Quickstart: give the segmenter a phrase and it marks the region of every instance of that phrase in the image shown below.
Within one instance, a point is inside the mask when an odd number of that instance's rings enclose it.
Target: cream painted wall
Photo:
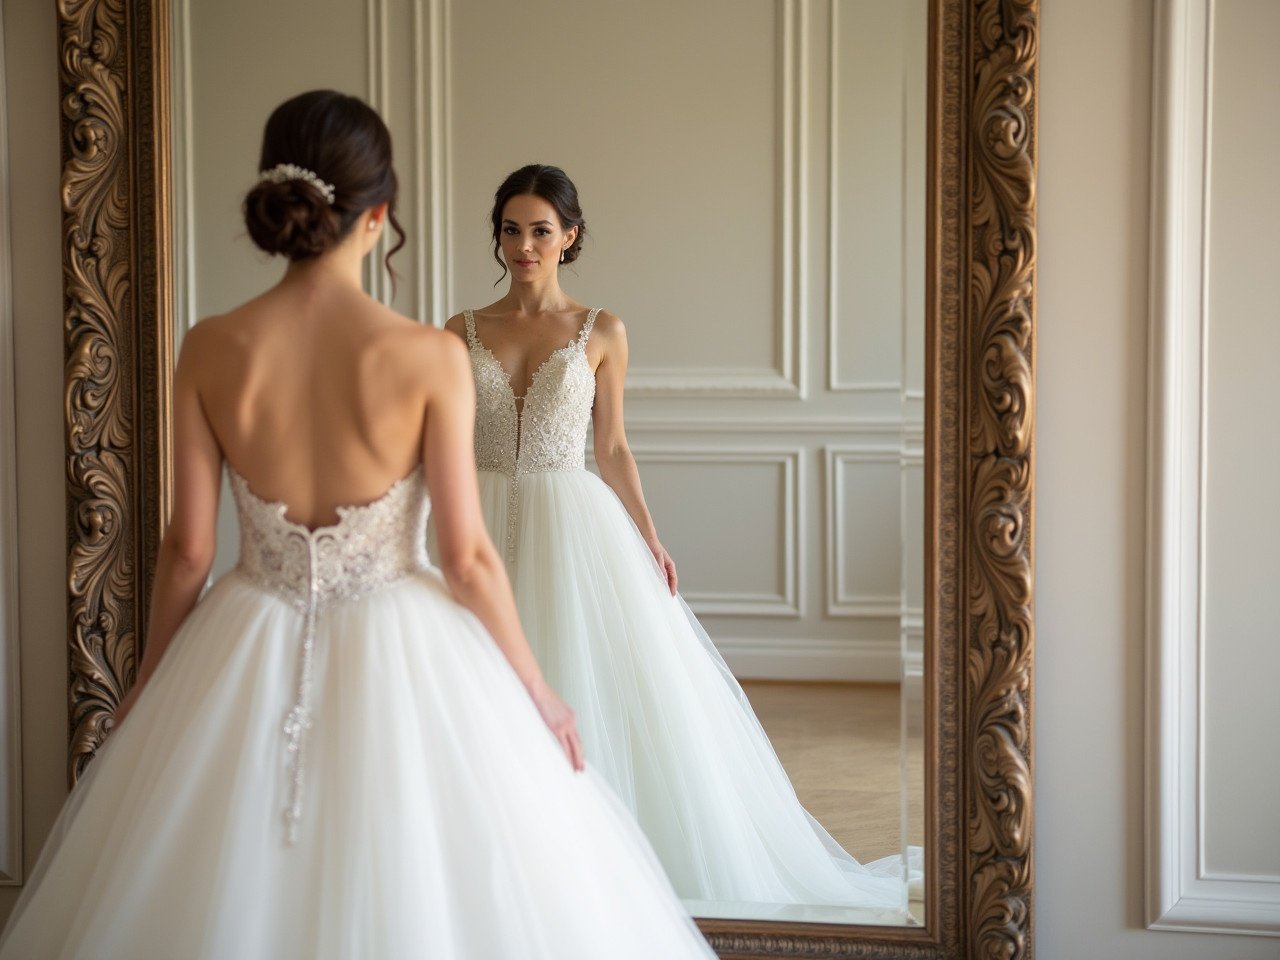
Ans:
[[[1259,938],[1146,931],[1144,927],[1143,658],[1147,275],[1152,12],[1151,0],[1084,0],[1074,3],[1045,3],[1043,11],[1040,124],[1037,518],[1036,799],[1037,952],[1040,957],[1182,960],[1274,958],[1277,942]],[[1259,99],[1253,108],[1263,116],[1273,103]]]
[[[3,90],[7,109],[10,191],[7,204],[11,220],[13,334],[16,359],[17,468],[19,587],[18,597],[21,664],[24,858],[29,872],[65,796],[66,714],[65,544],[63,470],[61,289],[57,61],[57,36],[54,8],[42,0],[3,0],[4,67]],[[0,916],[7,916],[20,888],[0,887]]]
[[[1037,955],[1045,960],[1249,960],[1275,957],[1276,942],[1254,938],[1148,932],[1142,928],[1142,768],[1144,429],[1151,0],[1081,0],[1044,5],[1040,115],[1039,383],[1037,477],[1037,674],[1036,707]],[[18,412],[25,820],[28,863],[33,859],[64,796],[65,699],[60,300],[56,51],[52,10],[41,0],[4,0],[13,225]],[[7,915],[16,891],[0,889],[0,915]]]

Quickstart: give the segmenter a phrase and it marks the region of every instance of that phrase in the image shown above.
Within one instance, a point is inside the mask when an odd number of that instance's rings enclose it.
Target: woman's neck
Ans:
[[[512,281],[508,292],[501,303],[503,308],[516,314],[533,316],[546,313],[554,313],[563,311],[572,305],[573,301],[560,287],[556,277],[531,282]]]
[[[281,282],[282,285],[330,286],[339,285],[363,289],[362,266],[364,257],[358,248],[348,248],[349,244],[344,243],[320,255],[290,263]]]

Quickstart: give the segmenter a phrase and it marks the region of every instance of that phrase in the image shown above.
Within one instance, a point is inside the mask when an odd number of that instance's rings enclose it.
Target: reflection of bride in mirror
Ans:
[[[550,682],[576,710],[588,761],[600,771],[635,813],[681,896],[689,899],[896,908],[906,903],[899,857],[865,867],[843,850],[803,808],[738,683],[676,590],[675,566],[658,540],[624,431],[623,396],[628,353],[625,329],[617,316],[577,302],[559,286],[559,266],[577,260],[586,227],[574,185],[559,167],[531,165],[514,172],[498,187],[492,212],[494,256],[511,277],[508,292],[492,305],[452,317],[446,325],[468,343],[478,393],[475,448],[485,520],[510,566],[520,617]],[[593,428],[598,478],[583,467],[588,426]]]

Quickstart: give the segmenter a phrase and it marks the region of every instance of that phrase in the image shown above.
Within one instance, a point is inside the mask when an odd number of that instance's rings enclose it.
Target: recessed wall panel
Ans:
[[[925,571],[924,498],[924,475],[922,450],[904,458],[902,473],[903,502],[902,525],[903,564],[902,591],[904,608],[913,616],[923,616]]]
[[[696,612],[745,615],[795,612],[796,455],[791,453],[647,451],[636,451],[650,508],[662,542],[677,563],[682,593]]]
[[[1272,421],[1280,405],[1280,382],[1275,373],[1280,350],[1280,240],[1280,195],[1274,188],[1275,157],[1280,155],[1280,124],[1263,122],[1255,104],[1280,101],[1280,62],[1274,54],[1280,31],[1280,7],[1269,0],[1221,0],[1213,5],[1208,235],[1204,529],[1204,868],[1210,875],[1280,879],[1280,830],[1276,829],[1276,799],[1280,794],[1280,752],[1268,745],[1280,725],[1280,589],[1280,502],[1280,434]]]
[[[877,616],[897,620],[901,606],[903,539],[901,520],[902,480],[899,452],[895,449],[882,452],[828,449],[827,462],[830,512],[829,529],[828,614],[836,616]]]
[[[912,72],[922,60],[924,31],[916,32],[920,3],[882,3],[869,0],[835,0],[832,10],[831,204],[830,386],[834,389],[900,389],[903,381],[904,332],[909,311],[919,311],[923,279],[920,223],[922,193],[922,114],[907,111],[908,102],[920,105],[923,79]],[[910,328],[919,331],[919,317],[911,317]]]
[[[563,166],[580,190],[589,236],[581,259],[561,276],[571,296],[616,312],[627,323],[631,370],[684,370],[694,381],[700,372],[780,369],[784,235],[780,127],[784,105],[782,56],[784,4],[765,0],[621,4],[576,0],[557,5],[554,18],[541,5],[500,4],[500,30],[491,4],[449,4],[449,197],[451,205],[451,310],[488,303],[502,294],[501,270],[491,257],[488,218],[494,190],[508,172],[530,162]]]

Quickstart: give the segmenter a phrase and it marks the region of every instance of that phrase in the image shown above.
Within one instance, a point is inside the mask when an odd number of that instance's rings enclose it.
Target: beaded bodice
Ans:
[[[551,353],[535,372],[520,407],[509,376],[490,350],[476,337],[474,315],[469,309],[464,314],[477,395],[475,450],[478,469],[508,474],[583,469],[586,441],[595,391],[595,378],[585,354],[587,340],[599,309],[591,310],[577,338]]]
[[[524,398],[516,398],[510,377],[492,352],[477,338],[473,311],[463,311],[477,397],[475,428],[475,456],[478,470],[501,472],[510,478],[507,541],[507,558],[514,560],[514,532],[518,509],[520,476],[535,472],[585,470],[585,447],[595,395],[595,377],[586,355],[586,344],[600,308],[590,310],[578,337],[551,353],[534,373]]]
[[[427,566],[424,536],[428,503],[420,467],[393,485],[385,494],[367,505],[338,507],[339,522],[312,530],[286,519],[286,504],[261,500],[235,470],[229,470],[240,525],[239,571],[248,579],[304,612],[311,601],[313,585],[315,602],[319,607],[334,601],[355,599]]]
[[[284,817],[286,842],[294,843],[301,818],[306,734],[312,724],[312,671],[319,613],[325,605],[338,601],[353,600],[426,569],[425,528],[429,503],[420,467],[392,485],[388,491],[370,504],[337,508],[339,521],[313,530],[287,519],[285,503],[264,501],[252,492],[246,480],[228,466],[240,527],[240,554],[237,570],[247,580],[292,605],[304,618],[299,644],[294,701],[282,722],[287,760],[288,794]]]

